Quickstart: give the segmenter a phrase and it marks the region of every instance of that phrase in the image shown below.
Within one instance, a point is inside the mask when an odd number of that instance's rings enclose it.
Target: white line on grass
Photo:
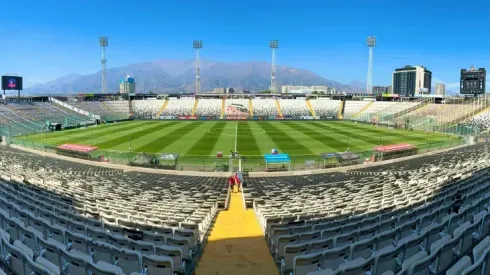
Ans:
[[[237,136],[238,126],[238,122],[236,123],[235,134],[235,148],[234,152],[238,151],[237,150]]]

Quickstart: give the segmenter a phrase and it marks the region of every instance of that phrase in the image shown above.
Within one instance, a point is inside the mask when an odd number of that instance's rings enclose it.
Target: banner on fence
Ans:
[[[201,116],[200,119],[203,120],[207,120],[208,119],[207,116]]]
[[[190,120],[194,120],[199,119],[195,116],[188,116],[189,121]]]
[[[266,119],[273,120],[277,119],[276,118],[276,116],[270,116]]]
[[[178,119],[181,120],[186,120],[189,118],[185,116],[179,116]]]
[[[275,119],[282,120],[284,119],[284,116],[281,116],[279,115],[275,117]]]
[[[300,118],[304,120],[312,120],[315,118],[312,116],[301,116]]]
[[[175,116],[160,116],[159,119],[168,120],[176,119],[175,118]]]
[[[226,119],[231,120],[247,120],[247,117],[243,116],[226,116]]]

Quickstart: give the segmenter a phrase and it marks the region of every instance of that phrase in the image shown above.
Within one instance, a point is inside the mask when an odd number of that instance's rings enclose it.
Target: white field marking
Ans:
[[[238,151],[237,150],[237,138],[238,126],[238,122],[236,122],[235,133],[235,143],[234,152]]]
[[[221,134],[213,133],[210,128],[207,132],[208,132],[208,134],[224,136],[236,137],[237,136],[236,132],[235,134],[227,134],[219,133]],[[265,133],[265,130],[259,129],[260,128],[255,128],[251,127],[250,129],[252,130],[253,129],[257,129],[261,132],[253,133],[250,135],[247,136],[253,136],[260,135]]]

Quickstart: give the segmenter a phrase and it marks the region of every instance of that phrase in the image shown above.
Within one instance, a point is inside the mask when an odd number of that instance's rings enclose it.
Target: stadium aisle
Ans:
[[[218,215],[216,222],[208,240],[208,243],[196,270],[196,275],[247,275],[251,274],[256,275],[273,275],[279,273],[277,268],[272,258],[260,227],[252,209],[245,210],[243,207],[243,201],[240,193],[232,193],[231,196],[230,208],[226,211],[221,211]]]

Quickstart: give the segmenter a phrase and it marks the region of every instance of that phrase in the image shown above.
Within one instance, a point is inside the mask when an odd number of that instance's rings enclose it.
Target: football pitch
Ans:
[[[388,145],[406,143],[421,146],[455,143],[459,141],[455,137],[438,134],[413,131],[401,129],[391,129],[346,121],[130,121],[57,132],[36,134],[20,138],[20,142],[46,145],[79,144],[96,146],[101,150],[112,152],[178,153],[182,156],[203,157],[214,157],[218,151],[227,156],[232,151],[237,151],[242,156],[254,156],[258,157],[270,153],[272,148],[277,148],[280,153],[286,153],[292,156],[310,156],[322,153],[351,151],[358,152],[369,150],[378,145]]]

